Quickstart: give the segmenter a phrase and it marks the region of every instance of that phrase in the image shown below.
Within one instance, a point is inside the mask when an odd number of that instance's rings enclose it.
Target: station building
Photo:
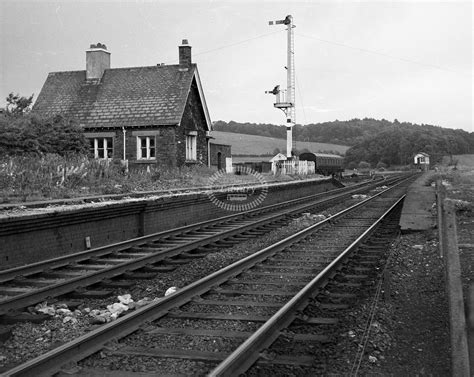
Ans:
[[[192,62],[191,47],[185,39],[178,49],[180,63],[173,65],[160,64],[153,66],[122,68],[111,68],[111,54],[102,43],[92,44],[86,52],[86,65],[85,70],[49,73],[32,111],[45,116],[62,115],[76,120],[82,126],[90,144],[90,154],[96,158],[125,160],[131,166],[163,165],[173,167],[196,164],[211,165],[211,137],[212,126],[197,66]],[[221,158],[230,157],[230,148],[221,150]]]

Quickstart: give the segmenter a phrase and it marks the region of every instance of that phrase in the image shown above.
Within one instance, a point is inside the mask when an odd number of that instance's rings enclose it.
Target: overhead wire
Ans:
[[[320,42],[347,48],[367,53],[373,54],[414,64],[428,67],[437,69],[443,71],[460,75],[467,76],[472,76],[472,74],[467,74],[443,67],[431,64],[393,55],[380,51],[374,50],[348,45],[344,43],[332,41],[314,36],[300,33],[297,33],[299,36],[310,39],[316,40]]]
[[[196,56],[202,55],[213,52],[225,49],[232,47],[249,42],[253,40],[259,39],[262,38],[275,34],[280,33],[285,30],[278,30],[276,31],[275,31],[259,35],[243,40],[232,43],[208,50],[203,51],[194,53],[193,55]],[[174,59],[165,63],[165,64],[169,64],[177,61],[179,59]]]

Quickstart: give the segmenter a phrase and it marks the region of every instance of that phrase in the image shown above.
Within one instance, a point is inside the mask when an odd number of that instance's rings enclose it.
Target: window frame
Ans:
[[[108,159],[112,159],[114,154],[114,138],[111,136],[95,136],[93,137],[88,137],[89,141],[91,142],[89,150],[93,155],[95,159],[105,160]],[[99,148],[99,143],[100,139],[103,143],[102,148]],[[100,155],[101,150],[103,154],[103,158]],[[109,141],[111,146],[109,148]],[[110,152],[110,157],[109,155]]]
[[[137,156],[137,160],[146,161],[151,161],[156,160],[156,136],[154,135],[138,135],[136,136]],[[143,147],[146,151],[146,155],[144,158],[142,152]],[[153,140],[153,145],[154,146],[150,147],[150,141]],[[153,150],[153,156],[151,156],[151,150]],[[143,141],[145,141],[145,146],[143,146]]]
[[[190,132],[185,135],[185,157],[186,161],[197,161],[197,132]]]

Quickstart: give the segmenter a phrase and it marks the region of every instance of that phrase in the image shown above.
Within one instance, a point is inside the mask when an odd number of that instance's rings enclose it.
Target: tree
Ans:
[[[41,155],[47,153],[56,153],[62,155],[66,155],[70,153],[87,153],[88,147],[87,141],[81,127],[73,121],[59,115],[51,118],[42,118],[33,113],[14,117],[6,115],[0,116],[0,149],[0,153],[15,155],[30,153]]]
[[[22,115],[29,112],[31,110],[31,106],[33,101],[33,94],[29,97],[24,97],[17,94],[10,93],[6,99],[7,103],[6,110],[6,114],[11,116],[15,116]]]

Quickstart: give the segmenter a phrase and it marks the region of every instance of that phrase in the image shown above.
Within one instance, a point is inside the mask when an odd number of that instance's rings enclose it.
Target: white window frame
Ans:
[[[192,131],[185,135],[186,139],[186,161],[196,161],[197,159],[197,133],[196,131]]]
[[[112,159],[113,157],[114,148],[113,147],[114,143],[113,141],[113,137],[91,137],[90,140],[93,141],[94,154],[94,158],[97,159]],[[103,148],[99,148],[99,140],[103,140]],[[107,152],[110,148],[111,152],[111,156],[109,158]],[[101,151],[104,155],[103,157],[99,156]],[[109,148],[109,142],[111,146]]]
[[[137,160],[156,160],[156,140],[155,135],[151,136],[140,135],[136,137],[137,139]],[[154,156],[151,156],[151,151],[150,142],[151,138],[154,141],[153,146],[154,152]],[[142,156],[142,150],[143,142],[145,142],[144,146],[146,151],[146,156]]]

